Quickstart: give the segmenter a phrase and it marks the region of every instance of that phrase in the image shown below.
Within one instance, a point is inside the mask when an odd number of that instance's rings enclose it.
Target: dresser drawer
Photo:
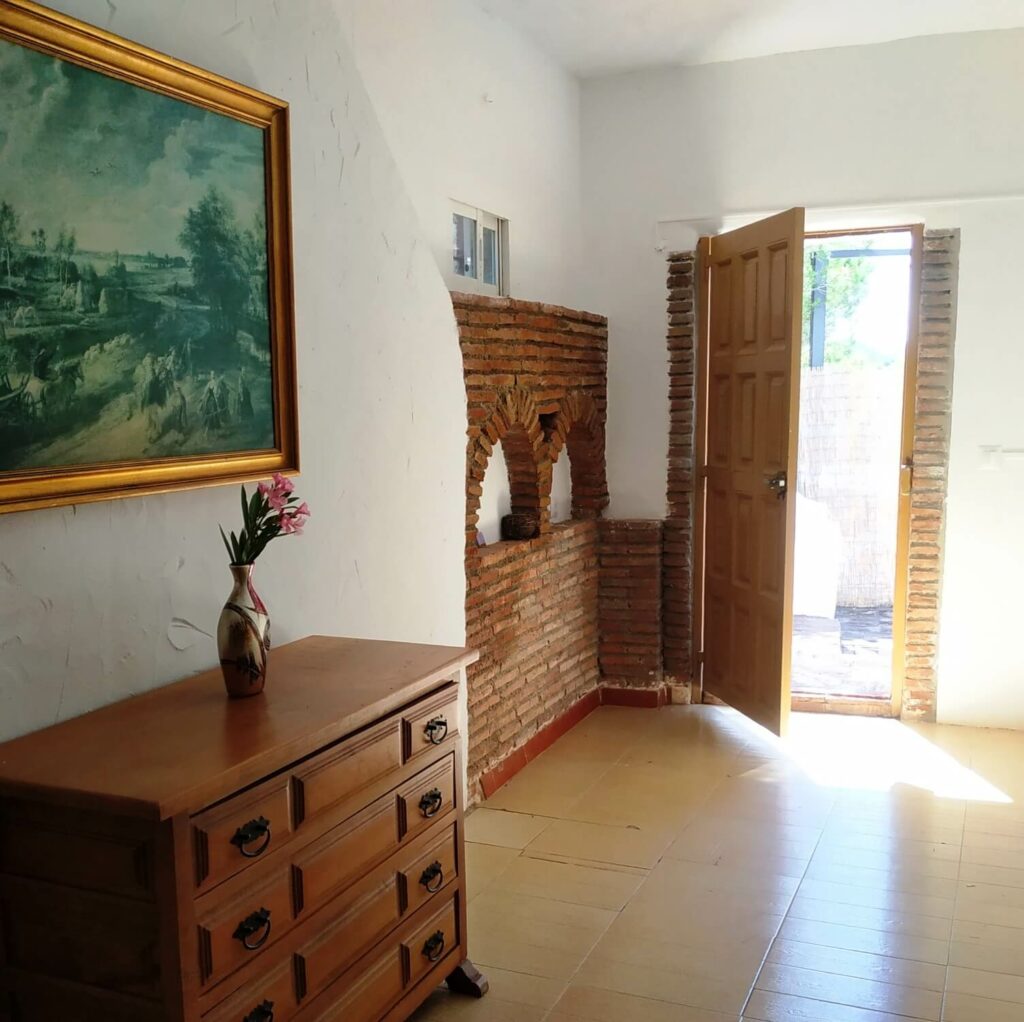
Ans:
[[[445,690],[442,694],[412,708],[403,715],[402,721],[403,743],[403,754],[406,762],[419,759],[427,760],[440,744],[458,733],[458,689],[456,685]]]
[[[299,1011],[295,974],[291,957],[289,956],[267,974],[256,981],[246,985],[235,994],[203,1017],[203,1022],[289,1022]]]
[[[282,775],[255,787],[193,817],[192,824],[195,882],[198,893],[207,890],[245,869],[292,837],[292,813],[290,777]]]
[[[296,828],[318,816],[402,765],[401,720],[394,717],[317,755],[293,770],[294,819]]]
[[[438,841],[403,867],[400,871],[405,910],[410,913],[415,912],[457,877],[456,829],[454,825],[444,830]]]
[[[402,949],[408,985],[412,986],[455,948],[459,943],[456,906],[454,900],[449,900],[443,907],[402,941]]]
[[[398,875],[393,871],[369,893],[337,917],[317,928],[316,936],[295,951],[296,971],[303,997],[314,998],[363,954],[397,926],[402,914]]]
[[[393,943],[363,967],[357,967],[357,974],[350,977],[344,977],[336,983],[337,1000],[331,1001],[330,993],[324,999],[328,1005],[321,1010],[315,1009],[308,1017],[311,1022],[377,1022],[390,1006],[399,1000],[405,989],[405,974],[401,947]]]
[[[262,887],[246,889],[200,914],[198,924],[200,977],[203,984],[210,986],[262,953],[294,925],[291,871],[286,865],[276,870]]]
[[[455,804],[455,790],[454,757],[450,755],[440,763],[418,774],[398,790],[399,832],[403,840],[414,836],[429,827],[435,819],[452,809]]]
[[[364,810],[333,829],[300,851],[293,859],[294,884],[296,895],[296,912],[307,914],[314,911],[374,866],[395,852],[399,846],[398,808],[395,793],[391,792],[378,799]]]

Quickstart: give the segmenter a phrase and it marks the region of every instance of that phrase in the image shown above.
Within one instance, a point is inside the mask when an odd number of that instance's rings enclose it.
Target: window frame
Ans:
[[[480,208],[452,199],[449,203],[450,224],[454,228],[454,216],[459,215],[475,222],[475,247],[473,264],[478,276],[460,275],[454,268],[454,249],[450,252],[446,276],[452,289],[476,294],[500,296],[509,294],[508,282],[509,236],[508,221]],[[494,284],[486,283],[482,278],[483,270],[484,228],[495,231],[496,238],[497,278]]]

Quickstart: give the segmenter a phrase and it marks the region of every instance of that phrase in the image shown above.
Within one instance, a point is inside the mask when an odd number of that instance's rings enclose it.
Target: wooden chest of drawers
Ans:
[[[4,1022],[330,1022],[400,1022],[441,982],[479,997],[487,985],[467,960],[459,675],[476,654],[458,648],[314,637],[274,650],[265,695],[229,702],[217,672],[208,672],[0,746],[0,1019]]]

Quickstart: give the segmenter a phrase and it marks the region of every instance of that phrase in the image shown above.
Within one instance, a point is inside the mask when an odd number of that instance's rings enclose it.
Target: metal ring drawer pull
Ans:
[[[439,716],[428,721],[424,728],[425,735],[429,742],[434,745],[439,745],[444,741],[448,733],[448,722],[444,716]]]
[[[443,955],[445,948],[445,936],[442,930],[438,930],[426,940],[422,950],[423,955],[431,962],[438,962]]]
[[[437,814],[443,806],[444,798],[440,790],[435,787],[423,795],[419,803],[419,809],[424,817],[429,818]]]
[[[259,1006],[243,1018],[242,1022],[273,1022],[274,1016],[274,1002],[265,999]]]
[[[263,946],[269,938],[271,931],[270,909],[260,908],[241,922],[233,933],[234,938],[240,940],[247,950],[256,950]],[[261,934],[255,941],[251,940],[256,934]]]
[[[244,857],[251,858],[257,857],[265,851],[271,842],[271,830],[270,821],[261,815],[239,827],[231,839],[231,844],[235,845]],[[255,848],[247,847],[262,837],[263,841]]]
[[[436,893],[444,885],[444,876],[443,869],[439,861],[435,861],[423,871],[419,881],[429,893]]]

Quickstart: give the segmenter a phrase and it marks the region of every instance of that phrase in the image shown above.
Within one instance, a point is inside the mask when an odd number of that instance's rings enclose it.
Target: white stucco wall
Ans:
[[[981,445],[1024,446],[1018,394],[1024,359],[1016,281],[1024,202],[1012,197],[1024,194],[1024,134],[1019,130],[1024,102],[1024,31],[1011,31],[938,37],[620,76],[586,82],[583,93],[584,240],[589,259],[584,303],[600,300],[610,319],[608,448],[612,517],[664,514],[668,411],[665,377],[664,258],[655,241],[677,248],[692,245],[697,235],[740,224],[750,214],[808,205],[810,225],[824,228],[924,220],[928,226],[963,229],[939,688],[939,715],[943,721],[1024,727],[1024,650],[1017,641],[1020,598],[1017,580],[1024,565],[1024,534],[1018,525],[1024,494],[1024,461],[1005,459],[1002,468],[984,469]]]
[[[444,273],[451,272],[451,198],[493,213],[510,221],[510,291],[515,297],[577,306],[581,273],[579,84],[573,76],[512,27],[465,0],[364,0],[351,5],[356,58],[419,217],[422,232]]]
[[[292,158],[302,469],[297,485],[314,512],[305,537],[273,543],[257,566],[257,583],[271,611],[276,644],[313,632],[453,643],[463,641],[465,397],[456,331],[450,301],[358,74],[346,30],[347,12],[325,0],[181,0],[133,0],[115,5],[102,0],[55,0],[58,9],[286,99],[292,104]],[[211,634],[229,585],[216,523],[236,520],[237,489],[228,487],[0,517],[0,739],[21,733],[213,665],[217,659]]]

